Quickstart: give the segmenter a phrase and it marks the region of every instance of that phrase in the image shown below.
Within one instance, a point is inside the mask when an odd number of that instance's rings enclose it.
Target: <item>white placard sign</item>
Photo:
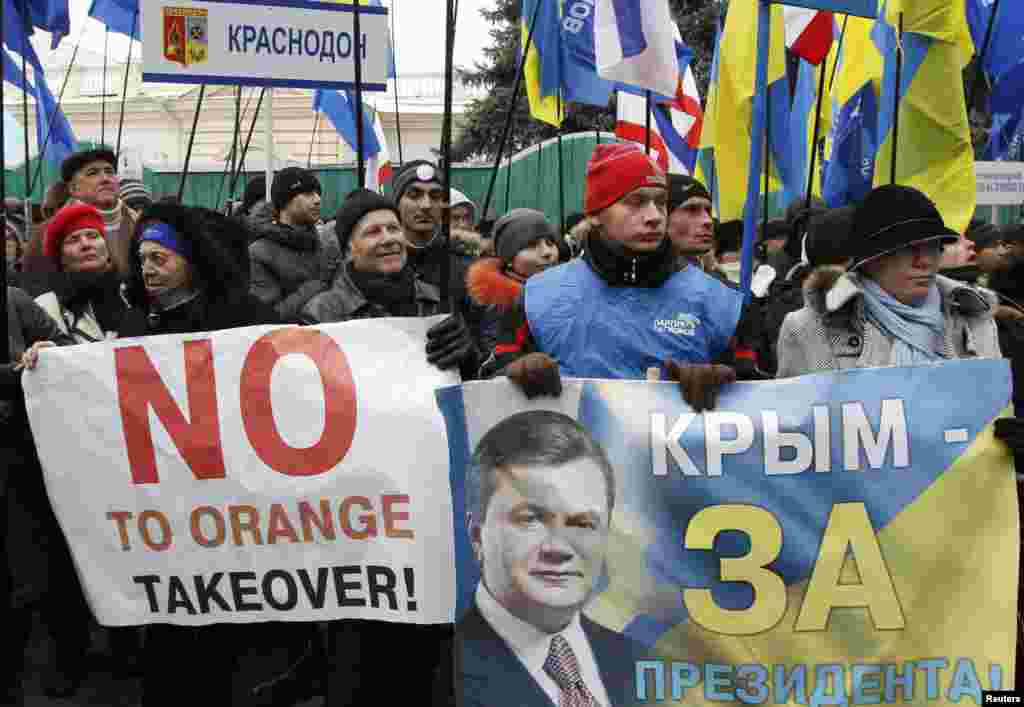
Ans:
[[[453,621],[456,583],[448,441],[443,420],[435,402],[434,390],[459,379],[426,363],[426,330],[438,318],[359,321],[313,327],[257,327],[201,334],[140,338],[44,350],[37,369],[24,375],[27,407],[51,502],[70,547],[90,605],[102,625],[321,620],[355,618],[434,624]]]
[[[157,82],[313,88],[351,88],[355,86],[354,5],[290,0],[207,0],[200,2],[165,0],[141,0],[141,19],[143,30],[143,80]],[[386,91],[388,63],[388,24],[386,7],[360,6],[361,79],[364,90]]]
[[[977,205],[982,206],[996,206],[1019,205],[1024,203],[1024,163],[1018,162],[976,162],[977,184]]]

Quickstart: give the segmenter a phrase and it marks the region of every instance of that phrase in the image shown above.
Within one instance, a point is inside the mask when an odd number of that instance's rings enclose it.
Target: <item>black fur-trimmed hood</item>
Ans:
[[[249,287],[249,265],[248,244],[250,237],[249,229],[243,221],[201,207],[187,207],[172,203],[158,202],[147,208],[140,218],[133,235],[130,251],[131,272],[127,282],[126,298],[132,306],[144,306],[148,303],[142,278],[139,254],[139,238],[146,226],[155,221],[166,223],[177,231],[191,245],[193,256],[191,262],[196,283],[210,300],[244,297]]]

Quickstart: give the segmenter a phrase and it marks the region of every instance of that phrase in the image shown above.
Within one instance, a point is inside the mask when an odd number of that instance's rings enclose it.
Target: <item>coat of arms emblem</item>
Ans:
[[[204,62],[208,54],[208,40],[207,33],[208,25],[207,10],[183,7],[163,7],[163,28],[164,56],[167,60],[187,66]]]

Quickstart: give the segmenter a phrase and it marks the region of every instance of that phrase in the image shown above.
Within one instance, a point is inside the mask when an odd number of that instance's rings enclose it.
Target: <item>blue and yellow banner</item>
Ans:
[[[459,595],[457,602],[460,688],[466,706],[587,704],[616,705],[805,704],[983,704],[982,691],[1013,687],[1017,617],[1019,521],[1011,454],[992,434],[992,423],[1009,409],[1010,371],[1006,361],[966,361],[919,367],[857,370],[728,387],[713,411],[697,415],[684,401],[676,384],[660,382],[570,381],[561,397],[529,401],[507,381],[472,383],[439,391],[451,453]]]

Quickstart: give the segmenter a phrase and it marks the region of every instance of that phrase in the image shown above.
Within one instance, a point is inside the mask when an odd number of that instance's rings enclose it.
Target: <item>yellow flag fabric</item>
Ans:
[[[755,90],[757,55],[758,2],[754,0],[734,0],[730,3],[721,42],[718,85],[709,95],[704,131],[702,135],[702,148],[713,148],[718,184],[723,185],[719,192],[719,218],[723,221],[742,219],[745,200],[751,148],[751,128]],[[785,44],[782,6],[773,5],[771,11],[770,58],[767,77],[769,85],[785,77]]]
[[[899,123],[895,178],[896,183],[915,187],[929,196],[937,205],[947,226],[963,234],[974,215],[976,205],[976,185],[975,162],[963,85],[959,79],[965,50],[961,39],[967,25],[962,3],[950,3],[946,0],[901,0],[894,4],[903,14],[905,71],[912,71],[906,91],[899,103]],[[875,186],[891,182],[894,132],[890,129],[880,147],[876,161]],[[894,8],[887,8],[886,18],[891,19]],[[881,111],[892,111],[892,106],[881,105]]]
[[[564,106],[558,95],[542,96],[541,85],[541,59],[536,40],[529,44],[524,71],[524,76],[529,102],[531,114],[535,119],[545,122],[556,127],[560,126],[564,118]],[[521,45],[526,47],[530,37],[528,23],[525,19],[521,24]],[[538,28],[535,32],[534,41],[537,34],[542,29]]]

